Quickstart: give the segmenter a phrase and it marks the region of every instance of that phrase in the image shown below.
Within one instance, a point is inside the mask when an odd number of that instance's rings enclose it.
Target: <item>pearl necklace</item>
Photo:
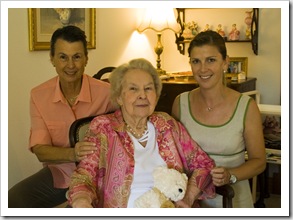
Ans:
[[[140,139],[141,138],[148,133],[147,125],[144,126],[144,129],[142,133],[139,133],[135,131],[132,127],[125,122],[127,131],[129,131],[136,139]]]

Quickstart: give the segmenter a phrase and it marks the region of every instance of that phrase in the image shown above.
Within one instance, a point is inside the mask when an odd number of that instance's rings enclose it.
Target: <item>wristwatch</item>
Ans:
[[[235,175],[231,174],[229,182],[231,184],[235,184],[237,181],[237,177]]]

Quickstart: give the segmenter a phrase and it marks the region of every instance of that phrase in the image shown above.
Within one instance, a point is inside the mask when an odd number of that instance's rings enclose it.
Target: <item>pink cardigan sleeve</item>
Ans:
[[[181,158],[185,168],[190,177],[199,189],[203,192],[199,198],[200,199],[215,198],[215,187],[212,182],[212,177],[210,173],[215,166],[214,162],[202,148],[192,139],[187,131],[183,125],[178,121],[178,141],[182,147],[178,147],[179,153],[181,154]]]

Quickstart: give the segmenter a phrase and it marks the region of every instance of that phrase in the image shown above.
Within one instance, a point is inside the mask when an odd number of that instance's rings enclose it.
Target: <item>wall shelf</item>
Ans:
[[[252,49],[255,55],[258,55],[258,36],[259,16],[259,9],[257,8],[253,8],[251,29],[251,39],[249,40],[226,41],[226,43],[251,43],[252,47]],[[178,14],[177,18],[177,22],[178,22],[181,28],[181,32],[179,34],[175,34],[176,38],[176,42],[178,51],[182,54],[184,55],[185,53],[185,45],[189,43],[190,43],[191,40],[184,39],[182,35],[184,29],[184,25],[186,16],[186,8],[176,8]],[[225,10],[223,9],[218,9],[221,10]]]

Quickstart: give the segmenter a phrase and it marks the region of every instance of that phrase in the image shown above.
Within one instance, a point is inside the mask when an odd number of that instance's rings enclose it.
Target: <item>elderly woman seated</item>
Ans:
[[[110,78],[112,100],[121,107],[115,113],[94,117],[84,140],[95,143],[97,151],[81,160],[76,170],[72,176],[68,194],[69,198],[69,205],[75,208],[80,207],[115,208],[127,208],[134,207],[134,200],[153,187],[152,171],[159,166],[165,166],[186,173],[189,178],[185,197],[176,203],[175,207],[198,207],[197,200],[215,197],[215,188],[212,182],[210,171],[215,165],[213,161],[190,136],[182,124],[166,113],[160,112],[153,112],[160,96],[162,85],[156,70],[149,61],[142,59],[135,59],[120,66],[114,70]]]

